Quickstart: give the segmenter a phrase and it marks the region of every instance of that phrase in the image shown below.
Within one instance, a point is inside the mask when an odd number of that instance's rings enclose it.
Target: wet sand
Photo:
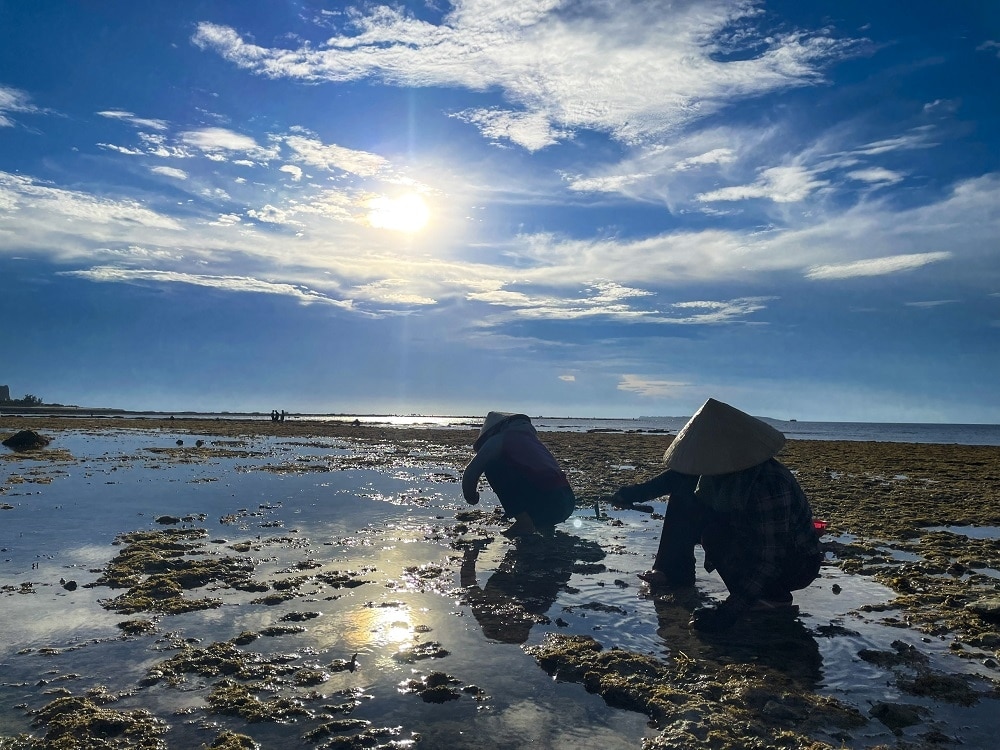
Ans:
[[[726,648],[741,638],[752,643],[755,633],[741,632],[709,646],[723,658],[702,659],[693,647],[666,660],[622,649],[603,650],[592,637],[552,635],[527,650],[545,671],[602,697],[610,706],[640,711],[650,717],[658,733],[644,744],[649,748],[776,746],[834,748],[838,731],[845,746],[861,746],[853,732],[873,718],[907,736],[897,747],[946,746],[956,741],[910,702],[913,697],[961,705],[995,699],[1000,670],[1000,598],[997,573],[1000,567],[1000,447],[851,442],[790,441],[779,458],[796,472],[817,516],[830,524],[824,543],[830,565],[845,574],[870,577],[896,594],[875,612],[883,622],[923,634],[979,668],[973,683],[964,669],[950,674],[928,668],[918,649],[900,647],[859,655],[863,660],[889,669],[902,699],[873,706],[867,714],[806,689],[784,671],[725,657]],[[210,420],[43,418],[0,418],[0,439],[21,429],[95,431],[160,430],[225,438],[201,447],[201,458],[191,456],[192,445],[159,448],[164,460],[183,462],[229,452],[225,443],[263,435],[297,439],[334,438],[363,448],[344,458],[342,466],[389,468],[422,454],[458,473],[471,456],[472,430],[381,427],[293,420],[283,422]],[[669,436],[644,434],[546,432],[542,436],[569,475],[581,507],[593,507],[600,516],[602,500],[622,484],[643,481],[659,472]],[[50,708],[48,723],[107,720],[99,701],[66,697],[75,703]],[[147,584],[118,611],[135,616],[132,627],[143,629],[143,613],[170,600],[169,591],[150,591]],[[458,690],[442,672],[412,688],[448,697]],[[231,684],[214,697],[232,713],[251,702]],[[681,610],[698,602],[673,601],[669,593],[655,601],[662,628],[667,628],[674,604]],[[496,522],[483,513],[472,513],[451,528],[463,532]],[[145,555],[164,539],[125,539]],[[378,737],[363,737],[357,745],[326,743],[321,747],[386,746]],[[156,723],[142,716],[149,747],[156,747]],[[239,577],[239,570],[209,573],[188,569],[188,576]],[[239,738],[220,735],[220,747],[253,747]],[[0,487],[18,481],[4,473],[0,454]],[[107,575],[138,575],[136,570],[108,568]],[[57,447],[44,451],[48,461],[59,456]],[[564,550],[579,565],[580,549]],[[498,628],[509,609],[497,609]],[[196,539],[176,539],[177,544],[197,543]],[[456,535],[457,550],[465,543]]]

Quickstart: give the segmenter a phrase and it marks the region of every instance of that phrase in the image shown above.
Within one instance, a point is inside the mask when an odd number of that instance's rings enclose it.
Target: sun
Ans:
[[[421,196],[415,193],[410,193],[396,197],[379,196],[368,201],[368,222],[372,227],[410,233],[418,232],[425,227],[429,219],[429,210],[427,204]]]

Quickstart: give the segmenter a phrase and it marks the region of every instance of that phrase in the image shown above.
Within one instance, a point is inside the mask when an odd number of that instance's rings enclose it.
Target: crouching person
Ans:
[[[472,505],[479,502],[478,482],[483,474],[504,508],[504,516],[514,518],[513,524],[502,533],[509,538],[537,533],[552,535],[555,525],[568,519],[575,507],[575,497],[566,476],[548,449],[540,440],[527,415],[490,411],[473,446],[476,455],[463,472],[462,487],[465,500]]]
[[[663,456],[669,470],[649,482],[620,489],[617,494],[622,501],[633,502],[664,494],[670,494],[658,553],[652,569],[639,576],[656,587],[694,584],[693,545],[702,543],[707,571],[717,570],[730,594],[719,606],[696,611],[690,625],[708,632],[728,628],[751,610],[790,607],[793,599],[791,592],[807,587],[818,575],[822,557],[808,500],[791,472],[774,458],[786,441],[783,435],[771,426],[724,403],[710,398],[683,428]]]

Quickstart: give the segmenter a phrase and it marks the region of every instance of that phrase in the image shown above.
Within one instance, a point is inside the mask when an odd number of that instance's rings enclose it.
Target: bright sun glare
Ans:
[[[427,205],[420,195],[413,193],[397,197],[390,197],[382,196],[372,199],[369,203],[368,221],[372,227],[403,232],[416,232],[422,229],[427,224],[429,217],[429,211]]]

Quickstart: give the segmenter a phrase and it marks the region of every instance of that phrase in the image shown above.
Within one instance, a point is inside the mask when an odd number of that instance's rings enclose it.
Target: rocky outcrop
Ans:
[[[31,430],[21,430],[11,437],[2,441],[3,445],[13,450],[18,451],[36,450],[45,447],[51,442],[50,438],[39,434]]]

